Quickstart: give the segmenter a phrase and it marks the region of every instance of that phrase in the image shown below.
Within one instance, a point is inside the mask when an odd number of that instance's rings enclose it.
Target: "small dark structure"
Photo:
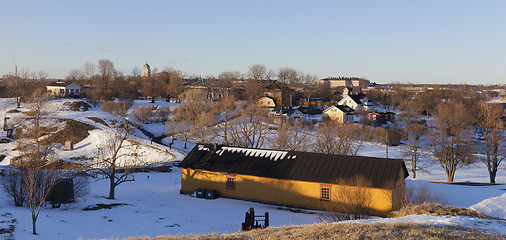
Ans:
[[[70,151],[74,150],[74,149],[72,141],[68,140],[70,141],[66,141],[65,144],[65,149],[66,151]]]
[[[53,208],[58,208],[60,207],[62,203],[70,203],[75,201],[74,196],[74,189],[73,180],[69,178],[65,178],[67,179],[62,179],[58,180],[48,195],[47,199],[46,200],[50,202]]]
[[[377,112],[369,113],[369,120],[374,121],[380,124],[385,124],[389,121],[394,121],[395,119],[395,114],[394,112],[390,112],[384,111],[382,112]]]
[[[242,225],[242,231],[248,231],[253,229],[264,228],[268,227],[269,225],[269,213],[267,212],[266,211],[264,216],[255,216],[255,213],[254,208],[250,208],[248,212],[245,213],[245,221]],[[259,224],[259,220],[261,223],[263,220],[264,224],[263,225]]]
[[[214,199],[218,198],[218,195],[216,191],[214,190],[198,189],[193,193],[195,193],[195,197],[199,198]]]
[[[9,124],[8,122],[10,118],[11,117],[5,116],[4,121],[3,130],[7,132],[7,137],[12,138],[13,136],[14,126],[13,128],[12,124]]]
[[[195,190],[195,196],[198,198],[205,198],[206,194],[205,193],[205,189],[199,189]]]
[[[205,198],[208,199],[215,199],[219,196],[217,196],[217,192],[214,190],[206,190],[205,193]]]

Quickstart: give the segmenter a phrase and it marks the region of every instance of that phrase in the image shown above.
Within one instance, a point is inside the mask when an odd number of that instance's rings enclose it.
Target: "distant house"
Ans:
[[[374,110],[375,104],[371,101],[364,95],[363,94],[361,95],[347,95],[342,98],[338,103],[338,105],[344,105],[349,107],[355,110],[366,110],[371,111],[369,110]]]
[[[179,165],[181,172],[181,193],[192,193],[199,189],[214,190],[222,197],[242,199],[282,205],[315,209],[325,209],[343,203],[338,201],[339,195],[343,190],[350,191],[367,190],[370,194],[370,204],[368,208],[370,214],[385,216],[389,211],[399,208],[405,191],[404,181],[408,174],[404,161],[400,159],[389,159],[355,156],[333,155],[316,153],[245,148],[197,144]],[[360,175],[372,183],[372,187],[365,187],[349,186],[337,184],[337,179],[350,179]]]
[[[319,80],[318,80],[317,84],[326,86],[330,88],[344,87],[361,88],[365,88],[369,87],[370,83],[370,81],[366,79],[355,77],[329,77]]]
[[[258,101],[257,105],[260,107],[268,108],[272,108],[276,107],[275,100],[270,97],[261,97]]]
[[[285,85],[277,83],[268,83],[270,84],[264,86],[263,89],[263,96],[272,98],[274,101],[276,106],[283,106],[288,107],[293,105],[293,98],[295,95],[295,90]]]
[[[388,122],[388,121],[392,121],[395,120],[395,113],[391,112],[383,111],[385,112],[377,112],[369,113],[369,120],[374,121],[380,124],[384,124]]]
[[[303,120],[305,119],[305,115],[300,111],[297,109],[286,109],[288,110],[284,110],[283,113],[284,114],[289,117],[289,119],[295,120],[298,119]]]
[[[354,120],[354,110],[346,106],[338,105],[334,105],[324,110],[322,116],[322,120],[333,120],[338,122],[341,123],[353,122]]]
[[[62,81],[57,81],[59,82],[54,82],[46,86],[47,92],[48,95],[58,97],[79,97],[80,95],[81,89],[82,87],[78,84],[74,82],[68,84]]]
[[[186,86],[185,88],[187,92],[204,96],[207,99],[211,101],[217,101],[225,97],[232,95],[232,91],[230,88],[220,87],[216,87],[196,86]]]

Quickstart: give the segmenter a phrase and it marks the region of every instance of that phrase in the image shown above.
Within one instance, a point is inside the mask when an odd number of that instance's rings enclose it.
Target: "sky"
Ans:
[[[15,64],[21,69],[47,72],[51,78],[65,78],[72,69],[80,69],[85,62],[97,63],[101,59],[110,59],[115,65],[116,69],[128,75],[148,62],[152,68],[162,69],[167,67],[202,76],[217,76],[220,72],[239,71],[244,74],[252,64],[262,64],[275,71],[282,67],[289,67],[323,78],[333,76],[349,76],[364,77],[376,83],[427,83],[506,84],[506,1],[445,0],[403,1],[358,0],[354,1],[191,1],[132,1],[126,0],[46,1],[0,0],[0,76],[14,72]]]

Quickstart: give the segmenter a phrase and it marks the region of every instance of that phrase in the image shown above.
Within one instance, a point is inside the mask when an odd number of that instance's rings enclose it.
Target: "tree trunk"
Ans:
[[[451,171],[448,171],[447,174],[447,181],[449,182],[453,182],[454,180],[454,173],[451,173]]]
[[[115,199],[115,169],[114,170],[113,168],[112,173],[109,178],[110,180],[110,190],[108,199]]]
[[[416,164],[415,166],[414,161],[412,161],[412,167],[413,179],[417,178],[416,177]]]
[[[493,170],[489,172],[490,178],[490,183],[493,183],[491,184],[495,183],[495,181],[497,169]]]
[[[33,215],[32,218],[32,233],[35,235],[37,235],[36,228],[36,219]]]
[[[114,183],[114,177],[109,178],[110,181],[108,182],[110,182],[109,189],[109,197],[106,199],[114,199],[114,192],[116,185]]]

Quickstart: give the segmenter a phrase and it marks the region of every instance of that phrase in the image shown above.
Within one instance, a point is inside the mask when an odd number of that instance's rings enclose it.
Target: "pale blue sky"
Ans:
[[[250,65],[259,63],[276,70],[282,67],[291,67],[322,78],[330,76],[360,76],[379,83],[399,82],[430,83],[485,83],[489,84],[506,83],[506,1],[427,0],[413,1],[196,1],[119,1],[97,0],[78,1],[64,0],[27,1],[21,0],[0,0],[0,76],[14,71],[13,57],[21,68],[28,68],[32,71],[46,70],[50,77],[63,78],[73,69],[78,69],[86,62],[96,63],[103,58],[112,60],[118,70],[129,75],[134,67],[141,67],[146,61],[158,69],[169,67],[201,75],[217,75],[221,72],[236,70],[245,73]]]

